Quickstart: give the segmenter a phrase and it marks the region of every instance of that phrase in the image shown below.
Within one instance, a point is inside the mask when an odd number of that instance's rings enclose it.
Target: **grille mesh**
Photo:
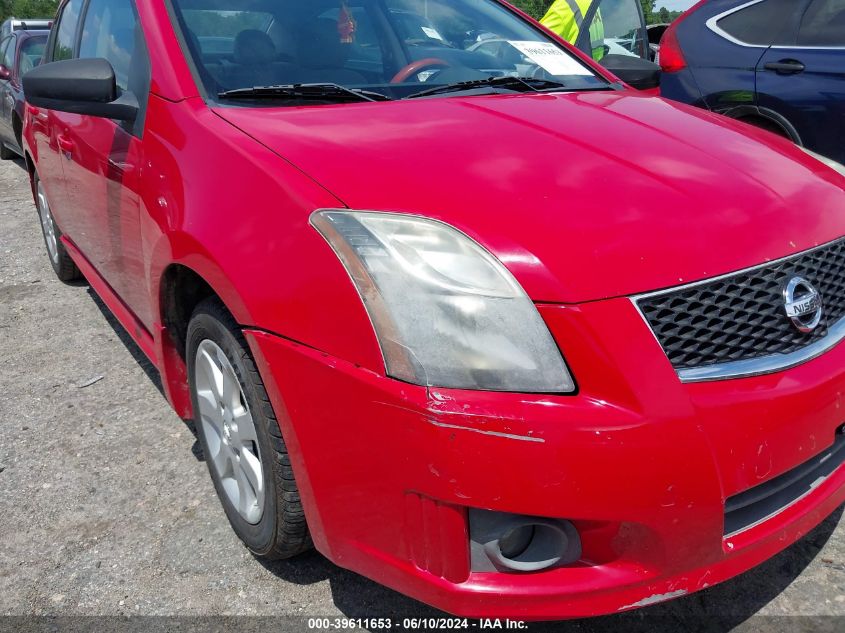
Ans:
[[[679,370],[797,351],[826,336],[829,327],[845,315],[845,238],[833,243],[770,265],[690,287],[642,298],[636,302],[674,367]],[[820,292],[824,308],[823,320],[813,332],[806,334],[800,333],[786,316],[784,309],[783,287],[795,275],[805,278]]]

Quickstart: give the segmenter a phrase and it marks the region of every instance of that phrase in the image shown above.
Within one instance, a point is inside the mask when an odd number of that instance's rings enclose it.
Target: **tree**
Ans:
[[[511,3],[520,9],[524,11],[536,19],[539,19],[543,17],[553,2],[553,0],[511,0]]]
[[[0,0],[0,21],[4,20],[10,17],[23,18],[54,18],[57,8],[58,0]]]

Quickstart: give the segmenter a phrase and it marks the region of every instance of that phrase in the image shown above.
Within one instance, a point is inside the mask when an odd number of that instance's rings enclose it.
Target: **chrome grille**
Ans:
[[[838,327],[833,333],[834,326],[845,316],[845,238],[776,262],[692,285],[651,294],[636,298],[635,302],[677,371],[690,373],[709,366],[740,363],[754,359],[791,355],[806,349],[816,349],[835,334],[841,338]],[[823,317],[817,328],[809,333],[801,333],[785,315],[783,291],[785,284],[794,276],[805,277],[821,294],[824,311]]]

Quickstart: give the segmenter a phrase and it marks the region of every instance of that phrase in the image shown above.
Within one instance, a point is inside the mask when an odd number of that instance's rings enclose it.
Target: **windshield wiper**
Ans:
[[[259,86],[229,90],[218,93],[218,98],[235,99],[267,99],[290,100],[343,101],[364,101],[371,102],[393,100],[386,95],[376,92],[350,88],[334,83],[310,83],[306,84],[294,84],[267,86]]]
[[[436,87],[409,95],[406,99],[422,97],[432,95],[471,90],[484,87],[496,87],[510,89],[522,92],[541,92],[545,90],[567,88],[563,82],[525,77],[501,76],[461,82]]]

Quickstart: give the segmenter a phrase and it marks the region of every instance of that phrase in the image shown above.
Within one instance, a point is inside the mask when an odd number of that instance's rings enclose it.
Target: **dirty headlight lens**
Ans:
[[[804,147],[798,146],[801,150],[829,167],[843,176],[845,176],[845,165],[817,153]]]
[[[336,251],[361,295],[374,326],[390,377],[417,384],[448,388],[541,393],[574,392],[574,384],[554,340],[531,300],[504,266],[496,258],[463,233],[441,222],[402,214],[324,210],[313,213],[311,222]]]

